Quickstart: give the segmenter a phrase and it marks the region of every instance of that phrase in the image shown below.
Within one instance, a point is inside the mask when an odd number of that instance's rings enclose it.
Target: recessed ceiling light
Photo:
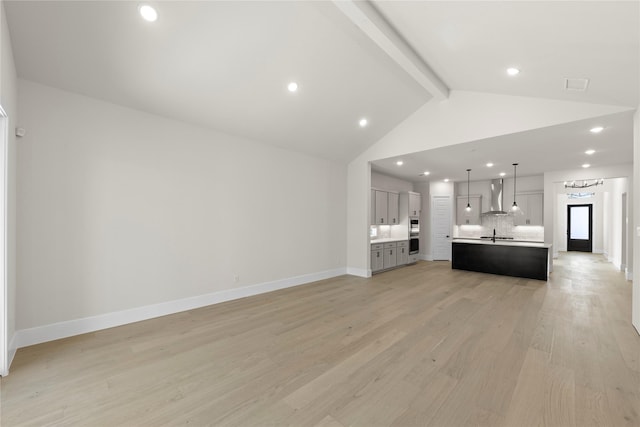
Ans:
[[[368,123],[368,120],[365,118],[363,118],[359,120],[359,126],[362,127],[366,127]]]
[[[519,69],[514,67],[511,67],[506,70],[506,71],[508,75],[513,76],[514,76],[520,73],[520,71]]]
[[[291,92],[296,92],[298,89],[298,84],[295,82],[290,82],[287,87],[287,89]]]
[[[593,155],[595,152],[595,150],[591,149],[588,150],[587,151],[586,149],[585,154],[589,155]]]
[[[588,168],[592,165],[586,163],[581,166],[584,168]]]
[[[500,172],[499,176],[503,177],[507,174],[505,172]]]
[[[396,165],[401,166],[403,165],[403,161],[400,160],[396,162]]]
[[[422,173],[423,176],[427,176],[431,173],[428,171],[426,171]]]
[[[157,20],[158,16],[157,11],[151,6],[147,4],[141,4],[138,9],[139,9],[139,12],[143,19],[149,22],[154,22]]]
[[[444,182],[449,182],[449,180],[450,179],[446,178],[445,177]]]
[[[595,133],[599,133],[603,131],[604,127],[600,126],[597,126],[590,129],[590,132]]]
[[[485,165],[488,167],[493,167],[494,165],[494,164],[490,162]]]

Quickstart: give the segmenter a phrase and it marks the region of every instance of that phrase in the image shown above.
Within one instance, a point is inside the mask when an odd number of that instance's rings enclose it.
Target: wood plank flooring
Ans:
[[[545,282],[453,270],[448,262],[425,262],[365,279],[346,276],[18,350],[10,375],[1,380],[0,422],[3,427],[54,425],[103,426],[213,425],[218,426],[514,426],[640,426],[640,337],[630,324],[631,284],[600,255],[565,253],[555,263],[551,281]]]

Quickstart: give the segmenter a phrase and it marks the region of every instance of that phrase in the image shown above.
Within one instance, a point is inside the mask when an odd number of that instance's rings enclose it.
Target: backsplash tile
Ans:
[[[496,236],[505,237],[511,237],[515,240],[540,241],[544,241],[544,226],[514,226],[514,218],[510,215],[492,216],[494,215],[485,215],[481,217],[482,226],[471,226],[463,225],[457,226],[457,234],[454,229],[454,236],[462,238],[478,238],[482,236],[492,236],[494,228]]]

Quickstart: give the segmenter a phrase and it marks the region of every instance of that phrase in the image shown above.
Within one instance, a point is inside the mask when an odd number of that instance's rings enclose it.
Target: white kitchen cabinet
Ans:
[[[395,225],[400,224],[399,213],[399,194],[396,192],[391,192],[380,190],[372,190],[372,198],[376,202],[372,202],[372,208],[375,212],[375,215],[371,223],[373,225]]]
[[[409,260],[409,246],[408,241],[399,241],[401,242],[397,242],[397,265],[399,266],[408,264]]]
[[[472,195],[467,198],[467,196],[457,196],[456,222],[457,225],[481,225],[481,195]],[[471,211],[466,210],[467,203],[469,203],[471,207]]]
[[[389,192],[388,195],[388,214],[387,212],[388,220],[388,224],[395,225],[399,224],[399,193]]]
[[[388,193],[385,191],[375,190],[375,224],[388,224]]]
[[[381,242],[380,244],[371,244],[371,268],[372,272],[375,272],[384,269],[384,246]]]
[[[516,201],[518,205],[519,212],[514,213],[514,225],[518,226],[525,225],[530,225],[543,226],[543,193],[531,193],[527,194],[523,193],[521,194],[516,194]]]
[[[419,193],[409,192],[409,217],[417,217],[420,215],[421,207],[421,196]]]
[[[390,268],[397,266],[397,244],[396,242],[384,243],[384,256],[383,265],[385,269]]]
[[[528,200],[528,221],[527,225],[544,226],[543,215],[543,198],[544,200],[543,193],[539,193],[535,194],[530,194]]]

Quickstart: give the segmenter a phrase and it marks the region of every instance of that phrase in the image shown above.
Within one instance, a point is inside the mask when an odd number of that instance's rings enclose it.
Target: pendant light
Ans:
[[[468,177],[467,182],[468,186],[467,190],[468,202],[466,207],[466,211],[469,212],[471,211],[470,200],[469,190],[470,186],[470,173],[471,169],[466,169]]]
[[[518,210],[518,206],[516,202],[516,168],[518,165],[518,163],[513,163],[514,169],[514,196],[512,208],[513,211],[517,211]]]

